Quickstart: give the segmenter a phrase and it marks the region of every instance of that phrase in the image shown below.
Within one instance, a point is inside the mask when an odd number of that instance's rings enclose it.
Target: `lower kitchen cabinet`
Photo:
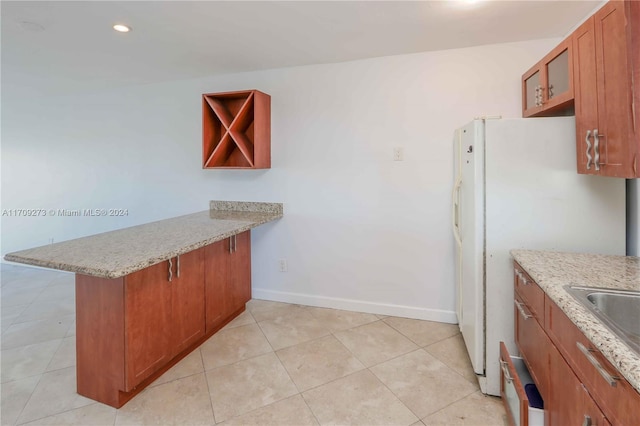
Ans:
[[[542,396],[546,398],[546,394],[548,387],[548,379],[545,368],[548,362],[548,358],[547,349],[549,340],[541,324],[544,317],[544,310],[535,311],[518,292],[515,292],[515,299],[514,328],[516,344],[529,369],[530,373],[533,377]],[[527,285],[538,287],[535,283],[531,282]],[[543,294],[539,286],[536,290]]]
[[[511,356],[503,342],[500,342],[501,388],[500,390],[507,414],[508,424],[518,426],[543,426],[545,422],[544,410],[540,408],[536,408],[532,407],[526,392],[526,387],[535,384],[522,358]]]
[[[77,391],[82,395],[114,407],[119,408],[210,336],[244,310],[246,302],[251,298],[250,235],[248,231],[231,238],[187,253],[116,279],[108,279],[76,274],[76,295]]]
[[[176,355],[196,342],[205,334],[205,301],[203,297],[205,285],[204,262],[205,249],[201,248],[174,258],[172,279],[169,283],[172,291],[171,317],[172,321],[172,356]]]
[[[227,317],[244,308],[246,302],[251,299],[251,254],[250,231],[246,231],[205,247],[205,288],[206,310],[206,332],[217,329]]]
[[[591,397],[584,386],[576,376],[555,347],[551,345],[549,352],[549,370],[550,390],[545,407],[550,425],[580,425],[599,426],[610,425],[602,412]]]
[[[133,273],[125,277],[123,285],[124,293],[124,351],[125,385],[123,390],[130,391],[172,358],[172,288],[168,280],[169,265],[166,261]]]
[[[557,305],[530,277],[516,262],[514,268],[515,304],[515,339],[522,358],[510,357],[502,343],[500,361],[503,368],[503,389],[509,389],[505,376],[516,374],[527,379],[520,381],[522,387],[529,378],[536,384],[544,401],[545,423],[549,425],[637,425],[640,418],[640,394],[618,372]],[[517,411],[512,408],[515,393],[524,394],[516,391],[502,393],[503,399],[512,418],[511,422],[517,424],[527,424],[527,415],[523,415],[526,409],[525,399],[520,398],[521,403]],[[513,379],[514,386],[518,386],[518,381]],[[520,373],[517,367],[521,362]],[[515,366],[510,368],[509,362]]]
[[[199,249],[131,274],[125,278],[125,338],[126,390],[132,390],[145,379],[157,371],[171,359],[202,337],[205,333],[204,320],[205,308],[204,295],[204,249]]]

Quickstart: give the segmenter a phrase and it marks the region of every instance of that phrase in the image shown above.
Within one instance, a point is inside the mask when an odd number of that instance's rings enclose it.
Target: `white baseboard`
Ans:
[[[455,311],[440,310],[398,305],[380,303],[356,300],[313,295],[279,291],[257,288],[252,288],[252,295],[254,299],[257,299],[297,304],[318,307],[331,308],[376,314],[394,316],[454,324],[458,323]]]

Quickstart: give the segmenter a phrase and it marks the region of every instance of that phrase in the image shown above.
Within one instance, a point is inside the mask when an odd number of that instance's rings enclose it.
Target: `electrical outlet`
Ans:
[[[279,271],[282,272],[288,272],[288,268],[287,261],[286,259],[280,259],[279,262]]]
[[[394,147],[393,152],[393,160],[396,161],[403,161],[403,148],[401,147]]]

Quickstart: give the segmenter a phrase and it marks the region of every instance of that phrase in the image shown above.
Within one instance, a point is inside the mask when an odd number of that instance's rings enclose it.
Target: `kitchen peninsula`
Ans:
[[[5,260],[76,273],[76,324],[77,390],[79,394],[118,408],[243,311],[251,295],[250,229],[283,217],[283,204],[267,203],[210,201],[210,210],[7,254]]]

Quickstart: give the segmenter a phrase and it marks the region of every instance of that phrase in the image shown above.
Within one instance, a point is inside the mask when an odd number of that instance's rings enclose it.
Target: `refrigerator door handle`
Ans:
[[[461,238],[459,232],[459,191],[462,181],[459,176],[456,180],[452,193],[452,219],[453,233],[458,246],[461,246],[462,244]]]
[[[592,161],[592,157],[590,153],[591,147],[590,137],[591,135],[591,130],[587,130],[586,136],[585,140],[587,148],[586,151],[587,162],[586,167],[588,171],[591,167]]]

